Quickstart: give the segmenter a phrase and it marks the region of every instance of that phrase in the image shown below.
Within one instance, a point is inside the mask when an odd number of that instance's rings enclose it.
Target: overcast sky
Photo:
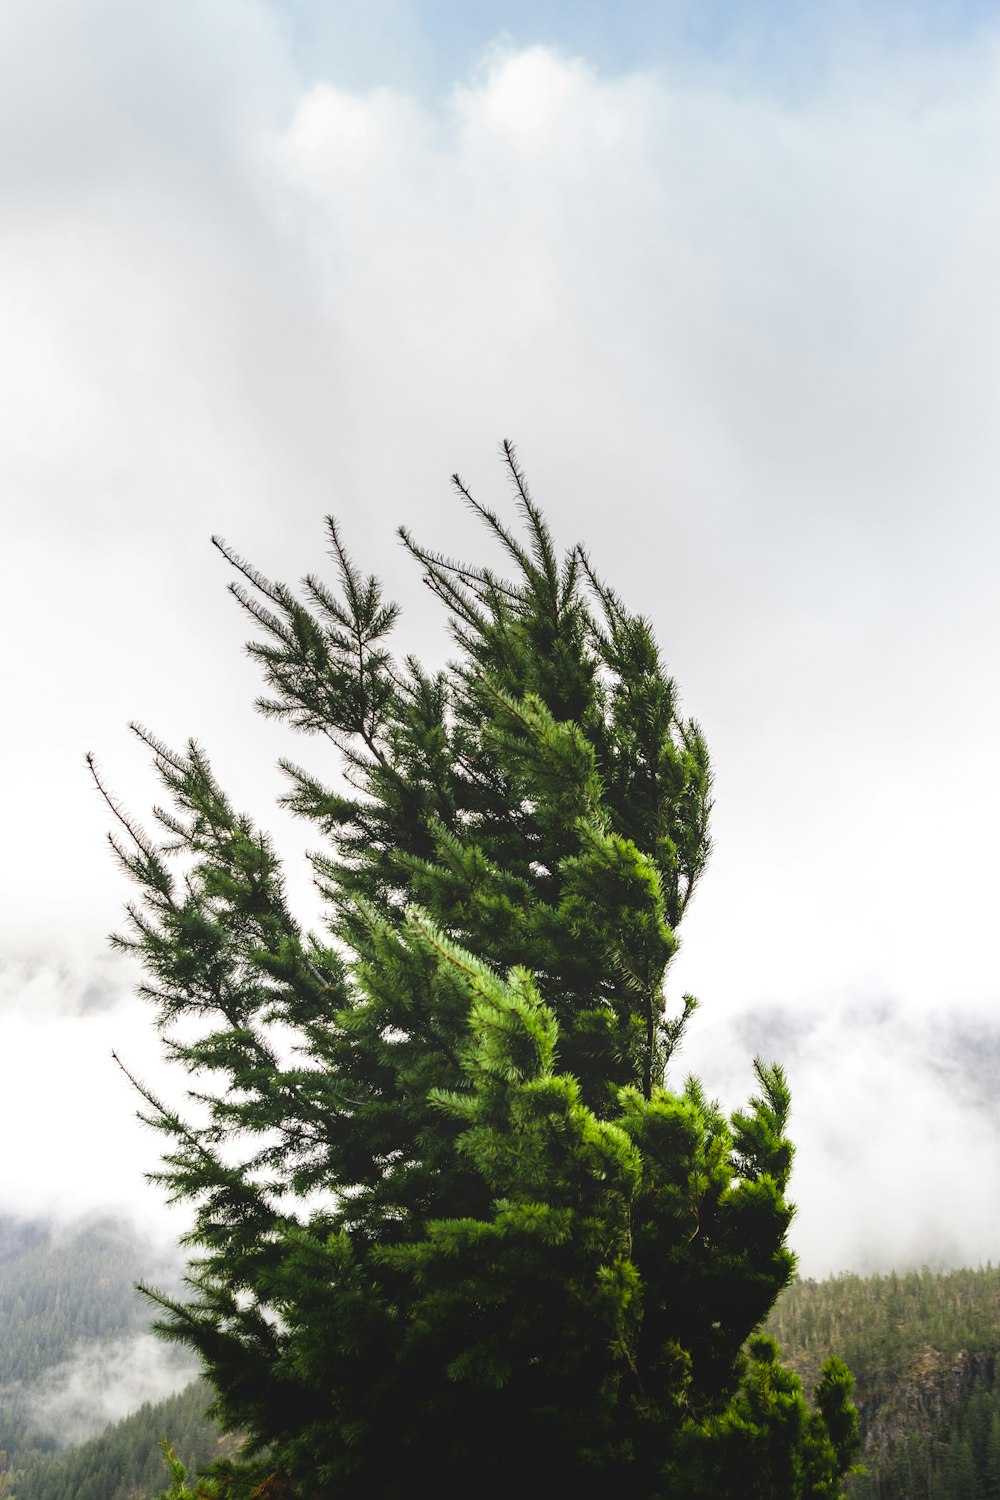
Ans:
[[[159,1212],[140,1175],[156,1151],[108,1054],[115,1044],[141,1073],[157,1075],[149,1020],[103,941],[128,893],[101,844],[108,819],[82,768],[89,748],[132,810],[142,816],[156,791],[124,726],[137,718],[170,742],[199,737],[231,791],[296,853],[309,838],[269,813],[282,752],[325,768],[323,752],[254,717],[255,678],[213,530],[270,574],[292,580],[324,565],[322,514],[336,512],[359,563],[383,574],[405,610],[399,645],[438,661],[447,649],[440,624],[393,534],[403,521],[426,543],[480,557],[484,541],[448,491],[453,469],[490,502],[508,504],[496,444],[511,436],[561,544],[586,541],[600,569],[655,625],[688,710],[702,722],[717,766],[716,852],[684,931],[672,987],[702,999],[682,1060],[731,1106],[748,1093],[755,1050],[786,1061],[795,1094],[797,1246],[805,1273],[1000,1256],[1000,970],[996,958],[1000,830],[1000,423],[1000,19],[994,5],[585,4],[274,0],[8,0],[0,6],[0,605],[5,615],[0,978],[0,1203],[33,1211],[128,1203]]]

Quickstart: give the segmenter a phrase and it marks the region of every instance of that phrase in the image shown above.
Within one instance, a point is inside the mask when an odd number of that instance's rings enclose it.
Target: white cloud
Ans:
[[[111,1054],[116,1051],[135,1076],[177,1098],[184,1081],[169,1072],[160,1059],[150,1013],[134,999],[135,968],[99,957],[86,964],[78,959],[73,964],[29,961],[0,965],[0,1024],[5,1062],[3,1087],[0,1091],[0,1199],[7,1209],[29,1217],[74,1220],[98,1207],[121,1212],[159,1242],[174,1240],[186,1225],[186,1217],[165,1207],[161,1192],[145,1185],[144,1174],[157,1166],[159,1142],[134,1119],[140,1101]]]

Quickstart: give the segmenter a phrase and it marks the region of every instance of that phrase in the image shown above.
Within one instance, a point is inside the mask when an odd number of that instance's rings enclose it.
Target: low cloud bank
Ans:
[[[88,1213],[119,1214],[136,1225],[138,1234],[166,1245],[175,1242],[185,1223],[143,1179],[157,1164],[157,1141],[136,1119],[137,1096],[111,1055],[116,1051],[136,1075],[154,1086],[180,1091],[184,1085],[163,1064],[150,1008],[134,994],[135,974],[132,964],[101,955],[88,963],[38,959],[0,964],[0,1014],[7,1064],[0,1099],[0,1200],[6,1213],[70,1225]]]
[[[183,1388],[198,1374],[199,1366],[188,1352],[167,1344],[149,1333],[121,1339],[81,1344],[71,1358],[52,1368],[43,1378],[22,1389],[22,1402],[30,1414],[33,1427],[54,1437],[61,1448],[86,1440],[147,1402],[154,1403]]]
[[[942,1017],[916,1015],[895,1004],[873,1000],[832,1008],[761,1007],[713,1024],[699,1013],[674,1072],[693,1070],[729,1109],[741,1103],[753,1090],[752,1056],[781,1061],[788,1073],[794,1102],[790,1131],[797,1148],[791,1195],[798,1206],[790,1237],[803,1275],[821,1277],[847,1270],[867,1273],[927,1265],[936,1268],[983,1264],[1000,1256],[1000,1201],[991,1186],[1000,1178],[1000,1100],[995,1091],[995,1070],[1000,1047],[1000,1024],[971,1011]]]

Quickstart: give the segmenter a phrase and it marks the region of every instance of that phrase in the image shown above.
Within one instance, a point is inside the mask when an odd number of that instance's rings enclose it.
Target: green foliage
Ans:
[[[698,1428],[685,1428],[676,1458],[669,1468],[673,1482],[670,1494],[711,1497],[715,1500],[781,1500],[788,1495],[813,1500],[841,1494],[840,1478],[850,1467],[859,1445],[857,1413],[850,1401],[854,1381],[842,1362],[830,1358],[815,1394],[815,1411],[806,1407],[799,1378],[779,1363],[777,1346],[767,1335],[757,1334],[749,1341],[750,1369],[736,1398],[725,1411],[713,1415]]]
[[[170,1442],[164,1438],[161,1445],[165,1464],[173,1482],[157,1496],[155,1500],[215,1500],[221,1493],[221,1481],[207,1477],[191,1481],[187,1467],[178,1457]]]
[[[330,922],[326,938],[304,934],[289,908],[275,850],[249,817],[234,811],[197,744],[177,754],[140,729],[169,800],[155,840],[122,814],[118,856],[141,890],[119,946],[141,957],[169,1051],[196,1080],[187,1116],[143,1090],[146,1119],[166,1137],[160,1183],[196,1208],[189,1300],[160,1299],[163,1332],[200,1352],[224,1425],[247,1434],[243,1465],[216,1473],[225,1493],[404,1497],[433,1480],[444,1493],[599,1493],[619,1482],[641,1495],[747,1494],[748,1472],[761,1496],[836,1496],[852,1450],[849,1381],[836,1365],[826,1371],[815,1412],[765,1343],[743,1347],[791,1275],[787,1085],[779,1067],[757,1063],[758,1095],[729,1121],[694,1082],[672,1091],[664,1075],[695,1002],[667,1014],[663,986],[679,924],[707,859],[711,776],[700,730],[682,715],[647,622],[629,613],[576,547],[560,561],[508,444],[503,449],[527,538],[523,542],[458,486],[506,555],[513,576],[456,564],[402,537],[449,616],[457,659],[437,675],[391,655],[385,641],[398,612],[355,567],[330,522],[340,594],[309,576],[302,601],[222,549],[241,577],[232,589],[262,634],[250,647],[269,684],[262,711],[322,737],[337,753],[332,786],[288,762],[289,804],[328,840],[314,864]]]

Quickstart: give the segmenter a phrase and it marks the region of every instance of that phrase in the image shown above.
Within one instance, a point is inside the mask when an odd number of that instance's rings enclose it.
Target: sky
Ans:
[[[359,565],[381,574],[404,610],[399,646],[438,663],[448,654],[442,623],[394,536],[403,522],[427,545],[480,559],[485,542],[448,488],[454,470],[489,504],[510,506],[496,447],[512,437],[559,543],[586,542],[600,570],[654,625],[689,712],[702,723],[716,766],[715,854],[684,927],[669,993],[702,1001],[676,1069],[695,1069],[728,1107],[747,1097],[755,1052],[784,1061],[793,1086],[797,1216],[791,1237],[804,1273],[983,1263],[1000,1255],[1000,1144],[996,849],[1000,840],[1000,504],[1000,279],[1000,17],[992,5],[412,3],[322,4],[317,0],[9,0],[0,7],[0,608],[4,613],[0,947],[0,1201],[27,1214],[128,1207],[148,1223],[173,1224],[141,1177],[156,1157],[110,1049],[156,1086],[171,1089],[129,967],[104,944],[129,893],[103,842],[109,819],[83,768],[88,749],[126,806],[144,818],[157,790],[126,723],[137,719],[172,744],[197,736],[235,800],[276,832],[302,912],[316,914],[302,853],[312,840],[273,808],[282,753],[327,772],[323,751],[254,716],[258,685],[213,531],[271,576],[292,581],[325,565],[322,515],[336,513]]]

